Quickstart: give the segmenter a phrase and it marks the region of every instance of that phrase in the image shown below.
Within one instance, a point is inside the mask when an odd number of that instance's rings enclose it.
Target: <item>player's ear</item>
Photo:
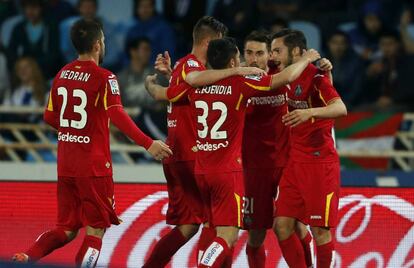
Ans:
[[[301,49],[297,46],[293,48],[292,52],[292,56],[295,57],[299,57],[303,54],[302,53]]]
[[[236,63],[235,58],[231,58],[229,63],[229,67],[232,68],[236,67]]]

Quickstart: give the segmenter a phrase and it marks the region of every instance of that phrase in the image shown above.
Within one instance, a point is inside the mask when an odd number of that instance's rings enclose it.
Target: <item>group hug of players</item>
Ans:
[[[116,76],[100,67],[105,51],[104,38],[101,25],[90,21],[78,21],[71,29],[71,40],[80,57],[66,66],[55,76],[44,117],[45,121],[65,137],[58,140],[58,216],[56,228],[43,233],[27,251],[13,255],[13,260],[20,262],[35,262],[55,249],[65,245],[75,238],[80,228],[86,227],[86,236],[76,256],[76,267],[94,267],[98,259],[105,230],[112,224],[120,224],[114,209],[112,169],[109,147],[109,120],[139,145],[143,146],[156,160],[162,160],[169,196],[167,223],[177,226],[157,242],[143,267],[165,267],[177,251],[198,232],[199,226],[203,226],[197,246],[197,267],[231,267],[233,250],[240,229],[248,230],[247,256],[250,268],[265,267],[266,254],[263,244],[268,229],[274,228],[283,256],[290,267],[333,267],[335,257],[334,244],[330,230],[336,224],[339,196],[339,162],[332,135],[333,119],[347,114],[346,108],[333,86],[330,72],[332,66],[328,59],[320,59],[319,53],[312,49],[306,50],[306,39],[301,31],[286,29],[269,36],[260,32],[253,32],[246,37],[244,44],[245,67],[241,67],[239,50],[233,38],[224,37],[228,28],[216,19],[206,16],[199,20],[193,30],[193,45],[191,53],[177,61],[173,69],[167,52],[157,57],[155,68],[170,79],[169,87],[157,85],[155,75],[146,77],[146,88],[151,96],[160,101],[169,101],[167,112],[168,137],[166,143],[152,140],[138,129],[123,110]],[[317,68],[312,62],[318,61]]]

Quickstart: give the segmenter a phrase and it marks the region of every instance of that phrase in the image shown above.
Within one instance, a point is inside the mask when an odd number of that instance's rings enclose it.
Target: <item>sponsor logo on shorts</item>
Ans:
[[[224,249],[223,246],[216,242],[213,242],[205,252],[201,260],[201,264],[208,266],[212,266],[216,260],[219,255],[221,254]]]
[[[204,144],[197,140],[197,149],[200,151],[214,151],[218,150],[222,148],[226,148],[229,144],[228,140],[223,143],[220,143],[212,144],[208,142],[204,143]]]
[[[318,215],[312,215],[311,214],[310,219],[322,219],[322,216]]]
[[[58,132],[58,141],[64,142],[75,143],[83,143],[87,144],[90,143],[90,137],[88,136],[81,136],[73,135],[68,132],[66,133]]]

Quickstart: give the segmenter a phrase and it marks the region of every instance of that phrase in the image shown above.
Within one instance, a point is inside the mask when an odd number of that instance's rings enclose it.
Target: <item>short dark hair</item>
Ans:
[[[217,36],[221,34],[222,36],[226,35],[226,34],[228,30],[226,26],[222,23],[216,19],[210,16],[205,16],[200,19],[197,22],[193,29],[193,40],[195,44],[199,44],[203,39],[209,36]]]
[[[384,30],[380,35],[380,39],[385,38],[393,38],[395,41],[400,42],[401,42],[401,35],[397,30],[387,29],[388,30]]]
[[[237,54],[238,50],[235,39],[230,37],[225,37],[221,39],[216,39],[209,42],[207,53],[207,60],[210,65],[213,69],[223,69],[227,67],[231,59]]]
[[[98,6],[98,1],[96,0],[79,0],[78,3],[78,7],[81,7],[79,6],[85,2],[92,2],[97,8]]]
[[[83,54],[91,52],[96,41],[100,40],[102,37],[102,24],[95,20],[87,20],[81,19],[74,24],[71,29],[71,40],[73,45],[79,54]]]
[[[301,54],[303,50],[307,48],[307,42],[305,37],[302,31],[290,29],[284,29],[272,35],[272,41],[275,39],[279,38],[283,38],[283,41],[284,45],[288,47],[289,54],[295,47],[299,47]]]
[[[244,46],[246,46],[246,43],[250,41],[255,41],[261,43],[265,43],[267,48],[269,52],[270,50],[270,45],[271,41],[269,35],[264,31],[253,31],[245,38],[244,42]]]
[[[35,6],[39,7],[44,8],[45,4],[45,1],[43,0],[22,0],[21,2],[21,6],[24,8],[30,6]]]
[[[147,44],[151,45],[151,42],[149,38],[145,37],[139,37],[128,41],[125,48],[126,50],[126,52],[129,56],[129,51],[134,48],[134,49],[139,48],[139,46],[143,43],[149,43]]]
[[[345,38],[348,43],[349,41],[349,37],[348,33],[339,29],[338,29],[334,31],[330,34],[329,35],[328,40],[332,39],[333,37],[337,35],[341,36]]]

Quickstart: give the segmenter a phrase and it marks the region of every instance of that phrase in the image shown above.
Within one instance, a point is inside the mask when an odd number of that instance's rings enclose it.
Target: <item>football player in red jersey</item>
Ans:
[[[74,24],[71,30],[71,40],[79,55],[78,59],[64,66],[58,73],[53,82],[44,116],[44,120],[58,131],[58,149],[57,164],[58,180],[57,184],[58,216],[55,229],[44,232],[26,252],[15,254],[14,261],[21,262],[35,262],[50,253],[54,250],[63,246],[75,238],[80,228],[86,227],[86,235],[76,257],[76,267],[95,267],[101,249],[102,239],[106,228],[120,223],[114,209],[114,198],[111,157],[109,139],[109,121],[111,121],[137,144],[144,147],[151,155],[160,160],[172,154],[168,146],[160,141],[154,141],[143,133],[139,129],[125,112],[121,103],[119,86],[115,75],[99,66],[103,59],[105,51],[104,37],[101,25],[97,22],[81,20]]]
[[[287,85],[289,112],[282,117],[285,125],[290,127],[289,150],[289,157],[278,188],[278,195],[275,205],[275,215],[274,230],[278,238],[284,258],[290,267],[306,267],[301,243],[295,233],[295,226],[297,221],[310,225],[317,249],[317,267],[324,268],[333,267],[334,259],[334,246],[330,229],[336,226],[340,184],[339,177],[339,160],[336,152],[332,135],[333,119],[347,114],[347,109],[332,84],[329,75],[310,64],[299,78]],[[271,45],[272,53],[272,58],[282,70],[301,59],[302,52],[306,47],[306,40],[302,32],[294,30],[287,29],[279,32],[273,36]]]
[[[195,173],[208,217],[208,221],[216,228],[217,236],[204,252],[199,263],[199,267],[214,267],[231,266],[232,248],[238,238],[238,231],[242,226],[243,210],[249,209],[243,206],[244,187],[242,157],[242,138],[247,101],[251,97],[273,88],[277,88],[290,82],[297,78],[310,62],[319,58],[319,54],[313,50],[305,52],[301,60],[279,73],[272,76],[235,76],[223,79],[208,86],[200,87],[190,92],[190,101],[196,114],[197,144],[197,151],[195,165]],[[212,68],[220,70],[231,67],[238,67],[240,63],[240,54],[234,40],[230,37],[211,41],[207,51],[208,62]]]
[[[264,73],[260,68],[231,68],[224,70],[206,70],[205,66],[208,43],[212,40],[222,38],[227,30],[225,25],[213,18],[207,16],[200,19],[194,27],[193,32],[193,47],[191,53],[177,61],[171,74],[170,62],[168,54],[157,56],[156,68],[170,78],[170,85],[168,89],[155,84],[155,76],[149,76],[146,80],[146,87],[152,97],[158,100],[166,100],[170,102],[167,117],[168,132],[167,143],[174,152],[174,155],[163,162],[164,172],[166,178],[169,197],[169,204],[167,212],[167,223],[177,227],[161,238],[146,261],[144,267],[164,267],[179,248],[183,246],[189,239],[197,233],[200,224],[206,222],[201,199],[194,175],[195,143],[195,125],[188,99],[188,95],[192,88],[202,85],[209,84],[229,76],[239,74],[253,74]],[[198,246],[198,255],[201,256],[205,248],[215,236],[215,230],[207,225],[202,230]]]

